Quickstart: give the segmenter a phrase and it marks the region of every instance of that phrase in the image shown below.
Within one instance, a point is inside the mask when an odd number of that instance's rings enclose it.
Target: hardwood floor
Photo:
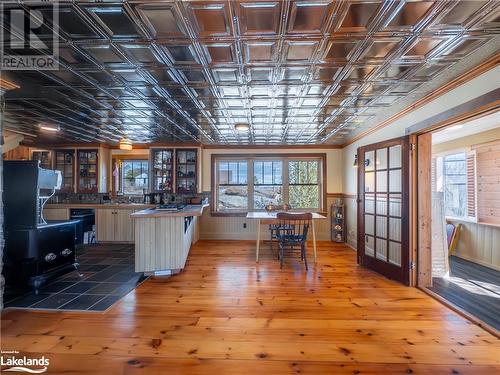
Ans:
[[[318,263],[306,273],[300,260],[288,260],[283,271],[264,245],[259,265],[254,262],[254,243],[241,241],[200,241],[192,248],[185,272],[170,278],[149,279],[105,313],[88,313],[9,311],[2,315],[2,349],[43,354],[51,360],[47,374],[321,374],[374,374],[494,374],[500,371],[500,347],[498,339],[466,320],[417,289],[402,286],[356,265],[355,253],[345,246],[319,242]]]

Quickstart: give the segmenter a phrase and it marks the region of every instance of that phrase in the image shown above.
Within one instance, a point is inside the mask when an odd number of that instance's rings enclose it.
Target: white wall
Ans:
[[[357,194],[357,169],[352,166],[358,147],[405,135],[406,128],[410,127],[420,122],[454,107],[464,103],[500,87],[500,67],[498,66],[440,96],[431,102],[419,108],[396,120],[387,126],[357,141],[343,149],[344,154],[343,158],[344,162],[343,192],[346,194]],[[356,236],[357,227],[356,214],[356,205],[348,202],[347,207],[348,222],[352,226],[348,228],[348,243],[355,247],[357,243]],[[349,199],[348,201],[354,201],[354,199]]]

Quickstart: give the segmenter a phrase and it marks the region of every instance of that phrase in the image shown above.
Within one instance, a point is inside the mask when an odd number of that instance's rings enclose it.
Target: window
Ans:
[[[147,160],[123,160],[121,167],[121,182],[122,190],[124,194],[143,194],[143,189],[148,189],[149,164]]]
[[[264,210],[268,204],[290,204],[293,209],[318,210],[323,209],[324,192],[323,187],[323,169],[324,155],[317,157],[306,156],[290,157],[282,157],[274,155],[264,157],[254,156],[245,156],[231,157],[223,155],[214,155],[214,181],[213,196],[214,206],[217,212],[243,212],[257,210]]]
[[[233,210],[240,211],[247,210],[248,206],[248,184],[247,186],[248,165],[247,161],[222,161],[218,163],[218,172],[217,170],[218,179],[217,196],[218,194],[217,206],[217,210],[222,211],[229,211]]]
[[[254,170],[254,189],[253,200],[254,202],[253,209],[263,209],[270,204],[283,204],[282,193],[282,169],[283,161],[263,161],[257,160],[253,162]]]
[[[319,162],[317,161],[302,161],[291,161],[288,163],[289,183],[289,203],[292,207],[303,208],[314,208],[319,209],[320,207],[319,191],[320,187]]]
[[[437,191],[444,192],[444,210],[446,216],[461,218],[467,217],[467,154],[464,152],[438,157],[436,161],[437,171]]]

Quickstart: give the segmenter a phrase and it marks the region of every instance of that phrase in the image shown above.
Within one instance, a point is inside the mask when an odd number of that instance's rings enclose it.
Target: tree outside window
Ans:
[[[121,165],[122,185],[122,190],[124,194],[134,195],[135,194],[143,194],[143,190],[148,188],[149,164],[147,160],[123,160]]]

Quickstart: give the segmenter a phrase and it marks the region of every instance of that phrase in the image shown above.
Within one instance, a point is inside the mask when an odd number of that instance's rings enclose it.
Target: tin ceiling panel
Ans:
[[[59,1],[60,71],[12,71],[5,73],[22,87],[6,94],[6,128],[40,136],[39,123],[53,122],[63,130],[55,136],[62,142],[115,142],[126,135],[136,142],[199,142],[210,144],[284,143],[289,144],[341,144],[366,123],[414,93],[421,92],[423,84],[434,80],[451,67],[481,50],[500,34],[500,3],[496,1],[386,1],[364,0],[343,1],[317,0],[222,0],[106,1]],[[6,7],[40,10],[46,19],[39,35],[44,40],[51,38],[52,19],[46,1],[14,1]],[[239,122],[250,123],[250,132],[237,132],[233,125]]]

